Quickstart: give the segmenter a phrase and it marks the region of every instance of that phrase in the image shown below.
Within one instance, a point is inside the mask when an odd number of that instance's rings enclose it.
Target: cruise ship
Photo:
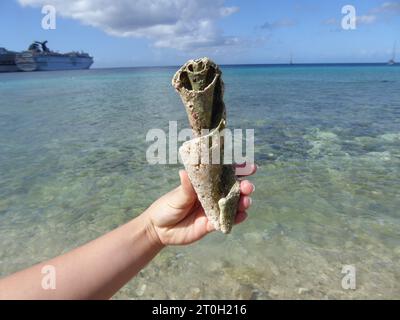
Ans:
[[[10,51],[4,48],[0,48],[0,72],[12,72],[19,71],[19,70],[15,63],[16,52]]]
[[[15,63],[18,69],[22,71],[45,71],[68,70],[72,70],[89,69],[93,62],[93,57],[86,53],[82,52],[59,53],[50,50],[47,46],[47,41],[41,42],[36,41],[29,46],[28,50],[16,54]]]

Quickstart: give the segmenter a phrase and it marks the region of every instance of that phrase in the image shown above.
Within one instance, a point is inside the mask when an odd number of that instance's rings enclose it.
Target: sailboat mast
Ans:
[[[388,65],[392,65],[391,66],[396,64],[395,60],[396,56],[396,43],[395,41],[393,48],[392,58],[389,60]]]

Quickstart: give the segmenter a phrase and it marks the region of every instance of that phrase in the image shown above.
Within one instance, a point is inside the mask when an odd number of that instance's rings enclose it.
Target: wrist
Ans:
[[[146,210],[145,212],[140,215],[137,219],[140,219],[142,227],[145,232],[146,237],[148,241],[154,249],[159,250],[163,249],[165,246],[161,240],[158,234],[150,216]]]

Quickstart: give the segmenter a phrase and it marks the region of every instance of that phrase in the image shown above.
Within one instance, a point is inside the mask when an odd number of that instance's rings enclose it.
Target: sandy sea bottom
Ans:
[[[374,67],[337,67],[298,67],[290,68],[246,67],[224,68],[229,125],[235,128],[255,128],[256,157],[260,171],[251,179],[256,185],[250,218],[227,236],[215,232],[193,246],[166,248],[134,279],[118,292],[115,299],[283,299],[304,299],[400,298],[400,92],[400,68]],[[149,145],[144,138],[150,128],[168,128],[168,121],[177,120],[181,128],[188,126],[183,107],[169,84],[174,68],[157,69],[153,68],[0,75],[0,277],[59,254],[95,238],[140,214],[155,199],[178,184],[177,173],[181,165],[148,165],[144,154]],[[356,290],[342,289],[342,268],[347,265],[356,267]]]

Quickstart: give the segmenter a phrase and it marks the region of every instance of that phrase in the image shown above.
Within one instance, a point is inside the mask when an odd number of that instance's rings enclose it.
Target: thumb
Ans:
[[[182,215],[186,215],[188,212],[187,210],[191,208],[195,202],[197,198],[196,194],[192,186],[188,176],[187,172],[183,170],[180,170],[179,173],[181,185],[172,191],[167,195],[167,202],[169,207],[173,209],[175,214],[175,218],[182,218]]]
[[[163,196],[162,201],[156,205],[160,207],[155,211],[163,212],[163,214],[157,216],[158,219],[156,224],[159,226],[169,226],[172,224],[177,223],[186,217],[190,210],[193,206],[197,198],[196,194],[192,186],[186,171],[180,169],[179,173],[181,185],[170,192]],[[167,205],[167,214],[165,214],[165,205]]]
[[[180,170],[179,173],[181,185],[179,189],[180,189],[182,194],[181,196],[188,202],[193,202],[196,198],[196,194],[194,189],[191,183],[188,175],[186,171],[184,170]]]

